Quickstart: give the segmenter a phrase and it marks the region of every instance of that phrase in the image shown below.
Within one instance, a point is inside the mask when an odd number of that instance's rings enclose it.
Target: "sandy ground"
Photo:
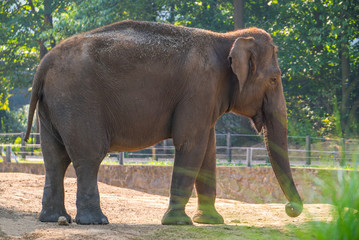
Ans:
[[[108,217],[110,224],[103,226],[84,226],[73,223],[68,226],[60,226],[56,223],[42,223],[37,220],[37,215],[41,209],[41,202],[44,180],[44,176],[19,173],[0,173],[0,239],[119,239],[259,239],[268,239],[269,235],[273,239],[291,239],[296,238],[289,229],[304,226],[312,221],[328,221],[331,217],[330,213],[331,206],[327,204],[306,204],[304,213],[299,218],[291,218],[286,215],[284,209],[284,204],[252,204],[226,199],[217,199],[216,207],[225,219],[225,224],[218,225],[170,226],[161,226],[160,221],[168,205],[168,197],[148,194],[129,189],[121,188],[99,183],[102,210]],[[76,213],[75,203],[76,193],[76,178],[65,178],[65,185],[66,196],[65,201],[66,209],[73,218]],[[196,199],[192,198],[187,207],[187,213],[192,216],[196,208]]]

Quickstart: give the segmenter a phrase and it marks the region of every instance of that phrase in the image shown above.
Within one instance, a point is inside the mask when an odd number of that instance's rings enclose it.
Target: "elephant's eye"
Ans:
[[[271,84],[275,85],[277,82],[277,78],[271,78],[270,81]]]

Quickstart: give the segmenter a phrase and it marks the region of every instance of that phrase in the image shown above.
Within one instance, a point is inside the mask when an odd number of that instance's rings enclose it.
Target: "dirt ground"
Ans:
[[[0,173],[0,239],[130,239],[256,239],[296,239],[295,235],[291,229],[303,227],[313,221],[328,221],[331,217],[331,206],[327,204],[306,204],[304,213],[299,218],[291,218],[286,215],[284,209],[284,204],[250,204],[233,200],[217,199],[216,207],[225,219],[225,225],[204,225],[196,224],[192,226],[161,226],[160,221],[168,205],[168,197],[153,195],[129,189],[121,188],[99,183],[102,210],[108,217],[110,224],[102,226],[84,226],[73,223],[68,226],[60,226],[56,223],[42,223],[37,220],[37,215],[41,209],[41,202],[44,180],[45,176],[19,173]],[[76,199],[76,178],[65,178],[65,204],[68,212],[73,218],[76,213],[75,203]],[[192,198],[187,207],[187,213],[192,217],[196,208],[196,199]]]

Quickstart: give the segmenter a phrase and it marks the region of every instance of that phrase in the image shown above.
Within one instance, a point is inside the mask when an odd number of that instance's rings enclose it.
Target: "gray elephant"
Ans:
[[[97,173],[102,160],[108,152],[133,151],[147,147],[165,139],[172,138],[175,148],[175,155],[168,210],[162,220],[162,224],[193,224],[184,210],[195,185],[198,196],[198,209],[192,221],[199,223],[222,224],[224,218],[215,210],[216,186],[216,161],[215,122],[224,113],[231,112],[250,118],[257,132],[263,131],[271,164],[281,187],[289,202],[286,206],[286,213],[293,218],[302,212],[302,202],[293,181],[288,158],[287,143],[286,106],[281,83],[281,71],[278,65],[276,49],[269,34],[262,29],[252,28],[225,33],[220,33],[159,23],[128,21],[123,21],[68,38],[51,50],[42,60],[34,77],[26,137],[28,139],[36,106],[39,114],[41,141],[46,173],[40,221],[52,222],[64,215],[70,223],[71,218],[66,212],[64,205],[64,174],[71,161],[77,174],[77,214],[75,220],[78,224],[107,224],[109,219],[102,213],[97,183]]]

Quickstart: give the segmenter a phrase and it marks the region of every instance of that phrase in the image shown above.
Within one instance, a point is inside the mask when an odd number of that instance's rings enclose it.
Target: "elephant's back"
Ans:
[[[202,29],[185,27],[181,26],[155,22],[136,21],[128,20],[118,22],[99,28],[93,30],[84,34],[87,36],[91,36],[109,34],[116,34],[116,33],[134,37],[138,37],[140,42],[142,37],[146,37],[150,42],[152,38],[163,38],[163,40],[168,40],[172,42],[176,41],[180,42],[182,41],[189,42],[195,38],[196,38],[197,42],[201,36],[205,39],[221,35],[221,34],[206,30]]]
[[[202,49],[206,46],[212,45],[215,40],[222,35],[217,33],[201,29],[191,28],[161,23],[134,21],[127,20],[102,27],[83,34],[83,38],[90,44],[94,54],[101,52],[112,52],[132,59],[132,62],[137,60],[148,61],[163,61],[168,62],[169,58],[185,58],[188,52],[195,48]]]

